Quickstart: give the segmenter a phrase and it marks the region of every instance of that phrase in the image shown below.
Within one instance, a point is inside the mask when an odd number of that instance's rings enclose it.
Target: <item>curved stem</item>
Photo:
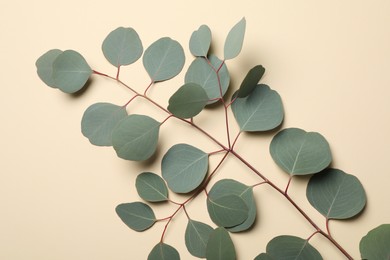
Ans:
[[[326,221],[326,227],[327,233],[331,238],[331,235],[329,227],[329,223],[330,219],[327,218]]]
[[[284,193],[287,195],[289,187],[293,177],[293,175],[291,175],[288,182],[285,190]]]

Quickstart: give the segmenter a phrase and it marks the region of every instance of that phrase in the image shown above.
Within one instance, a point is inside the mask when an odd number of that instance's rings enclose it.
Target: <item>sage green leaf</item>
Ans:
[[[57,49],[52,49],[45,53],[37,59],[36,63],[37,73],[41,80],[47,85],[51,87],[56,88],[55,83],[52,76],[53,68],[53,64],[55,60],[62,52],[61,50]]]
[[[129,28],[119,27],[108,34],[108,35],[103,42],[102,47],[103,54],[110,63],[115,66],[118,67],[131,64],[138,60],[141,56],[143,51],[143,47],[140,39],[137,33],[133,28]]]
[[[248,218],[248,214],[249,210],[244,200],[240,197],[236,195],[227,195],[222,197],[212,198],[208,196],[207,203],[207,208],[211,219],[216,225],[224,227],[233,227],[238,225],[244,222]]]
[[[221,97],[221,93],[219,83],[221,86],[222,92],[222,96],[225,94],[229,86],[230,80],[229,72],[225,63],[222,66],[217,75],[216,72],[221,65],[223,61],[219,60],[216,56],[210,54],[209,60],[209,64],[205,58],[198,57],[194,60],[189,67],[186,73],[185,78],[185,83],[195,83],[203,87],[207,94],[209,99],[216,99]],[[210,104],[217,102],[217,100],[212,100],[207,103]],[[218,81],[218,74],[220,79]]]
[[[250,95],[244,98],[237,98],[232,104],[232,110],[236,120],[240,127],[241,131],[253,132],[260,131],[266,131],[274,129],[282,123],[284,114],[282,102],[280,96],[276,91],[272,90],[266,85],[261,84],[256,86]],[[233,96],[233,100],[236,96],[237,92]]]
[[[273,159],[279,167],[291,175],[304,175],[317,173],[326,168],[330,163],[332,159],[329,145],[325,138],[321,134],[314,132],[307,132],[301,129],[295,128],[289,128],[281,131],[272,139],[270,146],[270,152]]]
[[[185,243],[188,250],[192,255],[201,258],[205,258],[206,256],[206,249],[207,245],[210,235],[213,231],[213,228],[206,224],[201,222],[196,221],[189,219],[186,229],[185,234]]]
[[[92,73],[92,70],[85,60],[78,52],[71,50],[67,50],[57,56],[53,64],[53,69],[52,76],[54,85],[62,91],[66,93],[74,93],[82,89],[86,83]]]
[[[224,50],[224,59],[226,60],[235,58],[240,52],[242,48],[245,32],[246,25],[246,21],[243,17],[229,32],[225,41]]]
[[[268,243],[266,248],[267,254],[276,259],[291,260],[322,260],[322,257],[318,251],[306,240],[298,237],[292,236],[282,235],[284,236],[279,236],[274,238]]]
[[[184,50],[178,42],[167,37],[165,37],[158,40],[148,47],[145,51],[143,58],[143,62],[144,66],[150,77],[154,82],[164,81],[174,77],[181,71],[184,65],[185,59]]]
[[[191,52],[194,56],[198,56],[207,57],[211,42],[211,32],[208,26],[206,25],[201,25],[198,30],[194,31],[191,36],[189,46]]]
[[[154,246],[147,259],[150,260],[180,260],[180,256],[177,250],[173,247],[167,244],[161,242]]]
[[[112,133],[112,144],[118,156],[123,159],[137,161],[145,160],[151,157],[155,152],[157,147],[160,123],[148,116],[132,114],[119,122],[119,123]]]
[[[209,260],[235,260],[236,258],[236,253],[233,242],[230,237],[229,233],[223,228],[221,227],[217,227],[210,235],[210,237],[207,245],[206,252],[206,259]]]
[[[141,198],[147,201],[152,202],[159,202],[168,200],[168,191],[167,187],[165,183],[161,177],[153,173],[149,172],[143,172],[137,176],[135,185],[138,193]]]
[[[390,259],[390,249],[389,245],[390,237],[390,224],[383,224],[379,226],[368,232],[368,234],[361,239],[359,247],[362,259],[381,259],[386,260]]]
[[[126,108],[109,103],[96,103],[87,108],[82,118],[81,125],[81,129],[84,136],[88,138],[91,143],[98,146],[112,146],[112,132],[119,122],[127,116]]]
[[[156,221],[156,219],[153,210],[147,204],[140,202],[134,202],[132,203],[127,203],[119,204],[116,208],[116,212],[123,222],[130,228],[136,231],[143,231],[151,227]]]
[[[176,144],[169,149],[162,159],[162,176],[165,180],[172,191],[178,193],[187,193],[198,187],[204,179],[208,170],[208,154],[193,146],[186,144]]]
[[[306,195],[311,205],[315,208],[328,219],[347,219],[356,215],[362,211],[366,203],[366,197],[364,189],[359,180],[354,176],[337,169],[327,168],[319,174],[313,175],[310,180],[307,187]]]
[[[250,70],[244,79],[237,93],[237,98],[242,98],[246,97],[253,92],[253,91],[262,77],[264,75],[265,71],[264,67],[260,65],[257,65]]]
[[[268,254],[264,253],[262,253],[260,254],[253,259],[255,260],[276,260]]]

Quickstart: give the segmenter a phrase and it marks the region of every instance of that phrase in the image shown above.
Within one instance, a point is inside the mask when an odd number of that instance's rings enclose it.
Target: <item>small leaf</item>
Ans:
[[[337,169],[327,168],[319,174],[313,175],[310,180],[307,187],[306,195],[311,205],[315,208],[328,219],[347,219],[356,215],[362,211],[366,203],[366,197],[364,189],[359,180],[354,176]]]
[[[361,239],[359,247],[362,259],[381,259],[386,260],[390,259],[390,249],[389,245],[390,237],[390,224],[383,224],[379,226],[368,232],[368,234]]]
[[[90,67],[82,56],[78,52],[71,50],[67,50],[57,56],[53,64],[53,69],[52,76],[54,85],[62,91],[66,93],[74,93],[82,89],[86,83],[92,73],[92,71]]]
[[[211,42],[211,32],[208,26],[206,25],[201,25],[198,30],[194,31],[191,36],[189,46],[191,53],[195,56],[199,56],[207,57]]]
[[[265,72],[265,70],[263,66],[259,65],[257,65],[250,70],[244,79],[237,93],[237,98],[242,98],[246,97],[253,92],[257,85],[260,80]]]
[[[128,65],[133,63],[138,60],[141,56],[143,51],[143,47],[140,39],[136,31],[132,28],[126,28],[120,27],[109,33],[103,42],[102,46],[102,50],[104,55],[109,62],[113,65],[117,67],[124,65]]]
[[[260,254],[253,259],[255,260],[276,260],[268,254],[264,253],[262,253]]]
[[[143,231],[151,227],[156,221],[156,219],[153,210],[148,205],[141,202],[134,202],[132,203],[127,203],[121,204],[116,207],[116,212],[123,222],[130,228],[136,231]]]
[[[84,113],[81,123],[81,127],[83,135],[88,138],[91,143],[98,146],[112,146],[112,132],[119,122],[127,116],[127,112],[123,107],[108,103],[96,103],[87,108],[87,109]]]
[[[246,22],[245,18],[242,18],[229,32],[227,37],[225,41],[224,50],[224,56],[225,60],[232,59],[236,57],[240,52],[242,48],[245,33],[246,23]]]
[[[41,80],[47,85],[51,87],[56,88],[55,83],[52,77],[53,68],[53,64],[55,60],[63,51],[56,49],[52,49],[47,52],[38,58],[37,62],[36,60],[37,73]]]
[[[249,210],[247,206],[242,198],[236,195],[225,195],[227,196],[218,197],[214,199],[209,197],[208,196],[207,203],[207,208],[211,219],[216,225],[224,227],[232,227],[240,224],[244,222],[248,218],[248,214]]]
[[[206,256],[206,249],[210,234],[213,232],[213,228],[208,225],[201,222],[195,221],[190,219],[188,222],[185,233],[185,243],[188,250],[192,255],[201,258],[205,258]]]
[[[150,260],[180,260],[180,256],[177,250],[173,247],[167,244],[161,242],[154,246],[147,259]]]
[[[164,81],[169,79],[177,75],[182,70],[185,61],[185,57],[183,49],[178,42],[167,37],[165,37],[158,40],[148,47],[145,51],[143,58],[143,62],[144,66],[150,77],[154,82]]]
[[[157,146],[160,123],[153,119],[147,116],[133,114],[135,115],[130,115],[121,121],[119,123],[112,133],[112,144],[118,156],[123,159],[137,161],[145,160],[151,157],[156,150]]]
[[[206,252],[206,259],[209,260],[235,260],[236,258],[236,253],[233,242],[230,237],[228,232],[223,228],[221,227],[217,227],[211,234],[207,245]]]
[[[168,186],[173,192],[180,193],[187,193],[198,187],[202,182],[208,171],[208,154],[193,146],[186,144],[176,144],[169,149],[162,159],[162,176],[168,184]]]
[[[136,179],[136,188],[138,193],[141,198],[147,201],[152,202],[157,202],[164,201],[168,200],[168,190],[165,183],[161,177],[153,173],[149,172],[144,172],[140,174],[139,174]]]

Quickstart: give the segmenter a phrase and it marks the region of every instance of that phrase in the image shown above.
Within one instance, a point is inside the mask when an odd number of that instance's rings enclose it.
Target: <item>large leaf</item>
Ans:
[[[196,221],[189,219],[186,229],[185,234],[185,243],[188,250],[192,255],[201,258],[205,258],[206,256],[206,249],[207,245],[210,235],[213,231],[213,228],[206,224],[201,222]]]
[[[249,96],[242,98],[237,98],[232,104],[232,110],[236,120],[240,127],[241,131],[255,132],[256,131],[267,131],[275,128],[280,125],[283,119],[283,108],[280,96],[276,91],[272,90],[266,85],[261,84],[256,86]],[[232,97],[235,98],[237,93]]]
[[[266,253],[262,253],[260,254],[253,259],[255,260],[275,260],[273,257]]]
[[[144,66],[150,77],[154,82],[163,81],[167,80],[177,75],[182,70],[185,61],[185,57],[183,49],[178,42],[167,37],[165,37],[158,40],[148,47],[145,51],[143,58],[143,62]]]
[[[366,197],[364,189],[359,180],[354,176],[337,169],[328,168],[318,174],[312,176],[308,184],[306,194],[308,199],[312,206],[328,219],[345,219],[353,217],[364,209],[366,202]]]
[[[242,98],[246,97],[253,92],[257,85],[260,80],[265,72],[264,66],[258,65],[254,67],[248,72],[248,73],[241,84],[239,89],[237,93],[237,98]]]
[[[295,128],[281,130],[273,139],[270,145],[270,152],[273,159],[279,167],[291,175],[304,175],[317,173],[326,168],[330,163],[332,159],[329,145],[325,138],[321,134],[314,132],[307,132],[301,129]]]
[[[171,147],[164,156],[162,160],[162,175],[171,190],[177,193],[187,193],[198,187],[204,179],[208,170],[208,154],[193,146],[186,144],[178,144]]]
[[[201,25],[198,30],[194,31],[191,36],[189,46],[191,52],[194,56],[198,56],[207,57],[211,42],[211,32],[208,26],[206,25]]]
[[[141,57],[143,51],[143,47],[140,39],[136,31],[132,28],[127,28],[119,27],[113,31],[107,36],[103,42],[102,46],[102,50],[104,55],[109,62],[113,65],[117,67],[124,65],[128,65],[133,63]]]
[[[86,83],[92,73],[92,70],[85,60],[78,52],[71,50],[67,50],[57,56],[53,64],[53,69],[52,76],[54,85],[62,91],[66,93],[74,93],[82,89]]]
[[[236,195],[226,195],[221,197],[213,198],[208,197],[207,202],[207,207],[211,220],[217,225],[223,227],[233,227],[242,224],[248,217],[249,213],[249,209],[244,200],[240,197]]]
[[[222,91],[222,96],[225,94],[229,86],[230,78],[228,70],[226,64],[223,64],[217,75],[216,72],[223,62],[214,55],[210,55],[209,59],[210,65],[205,58],[197,58],[192,62],[187,71],[185,77],[185,83],[195,83],[203,87],[207,94],[209,99],[216,99],[221,97],[220,83]],[[207,102],[209,104],[217,102],[217,100]],[[218,81],[218,74],[220,79]]]
[[[147,116],[133,114],[135,115],[130,115],[121,121],[114,130],[112,136],[112,142],[118,156],[124,159],[138,161],[145,160],[151,157],[154,153],[157,147],[158,138],[160,123],[153,119]]]
[[[91,143],[98,146],[112,146],[112,132],[119,122],[127,116],[126,108],[108,103],[96,103],[87,108],[82,118],[81,125],[81,129],[84,136],[88,138]]]
[[[116,212],[123,222],[130,228],[136,231],[143,231],[151,227],[156,221],[156,219],[153,210],[148,205],[141,202],[135,202],[129,203],[119,204],[116,208]]]
[[[207,245],[206,252],[206,256],[207,260],[235,260],[236,258],[236,253],[233,242],[230,237],[228,232],[223,228],[221,227],[217,227],[211,234]]]
[[[389,244],[390,240],[390,224],[383,224],[379,226],[368,232],[368,234],[361,239],[359,247],[362,259],[366,259],[371,260],[371,259],[386,260],[390,259],[390,248]]]
[[[137,176],[135,185],[138,193],[141,198],[147,201],[152,202],[157,202],[164,201],[168,200],[168,190],[165,183],[161,177],[153,173],[149,172],[143,172]]]
[[[202,87],[197,84],[193,83],[187,83],[177,90],[172,96],[169,100],[168,110],[177,117],[182,118],[191,118],[199,114],[206,105],[209,99],[206,92]]]
[[[167,244],[161,242],[154,246],[147,259],[150,260],[180,260],[180,256],[177,250],[173,247]]]
[[[268,243],[266,248],[267,254],[276,259],[291,260],[323,260],[320,254],[314,247],[310,245],[308,241],[298,237],[292,236],[282,235],[284,236],[279,236],[274,238]]]
[[[240,52],[242,48],[245,32],[246,25],[246,21],[243,17],[229,32],[225,41],[224,50],[224,56],[225,60],[232,59],[236,57]]]
[[[45,53],[37,59],[36,63],[37,73],[41,80],[47,85],[51,87],[56,88],[55,83],[52,76],[53,68],[53,64],[55,60],[63,51],[56,49],[52,49]]]

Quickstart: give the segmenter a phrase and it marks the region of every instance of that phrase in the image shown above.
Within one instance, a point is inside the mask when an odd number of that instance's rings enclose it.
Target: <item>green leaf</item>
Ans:
[[[245,202],[242,198],[236,195],[227,195],[222,197],[212,198],[208,197],[207,202],[207,208],[211,219],[216,225],[224,227],[233,227],[239,225],[245,221],[248,217],[249,211],[248,207]]]
[[[71,50],[67,50],[57,56],[53,64],[53,69],[52,76],[54,85],[62,91],[66,93],[74,93],[82,89],[86,83],[92,73],[92,70],[85,60],[78,52]]]
[[[147,259],[150,260],[180,260],[180,256],[177,250],[173,247],[167,244],[161,242],[154,246]]]
[[[98,146],[112,146],[112,132],[119,122],[127,116],[126,108],[108,103],[96,103],[87,108],[82,118],[81,125],[81,129],[84,136],[88,138],[91,143]]]
[[[253,259],[256,260],[274,260],[274,258],[270,256],[271,255],[264,253],[262,253],[260,254]]]
[[[140,174],[139,174],[136,179],[136,188],[138,193],[141,198],[147,201],[152,202],[157,202],[164,201],[168,200],[168,191],[167,187],[165,183],[161,177],[153,173],[149,172],[144,172]]]
[[[210,237],[207,245],[206,252],[206,259],[209,260],[235,260],[236,258],[236,254],[233,242],[230,237],[228,232],[223,228],[221,227],[217,227],[210,235]]]
[[[268,254],[272,257],[276,259],[293,260],[323,260],[320,254],[314,247],[310,245],[308,241],[298,237],[292,236],[282,235],[284,236],[279,236],[272,239],[267,245],[266,250]]]
[[[102,47],[103,54],[110,63],[115,66],[118,67],[131,64],[138,60],[141,56],[143,51],[143,47],[140,39],[136,31],[132,28],[126,28],[120,27],[109,33],[103,42]]]
[[[193,83],[187,83],[177,90],[169,100],[168,110],[177,117],[184,118],[191,118],[199,114],[206,105],[209,99],[206,92],[202,87],[197,84]]]
[[[154,82],[164,81],[169,79],[177,75],[182,70],[185,61],[185,57],[183,49],[178,42],[167,37],[165,37],[158,40],[148,47],[145,51],[143,58],[143,62],[144,66],[150,77]]]
[[[119,122],[119,123],[112,133],[112,144],[118,156],[123,159],[137,161],[145,160],[151,157],[154,153],[157,147],[160,123],[153,119],[147,116],[134,114],[127,117]]]
[[[242,98],[246,97],[253,92],[253,91],[262,77],[264,75],[265,71],[264,67],[260,65],[257,65],[250,70],[244,79],[237,93],[237,98]]]
[[[330,163],[332,159],[329,145],[325,138],[321,134],[314,132],[307,132],[301,129],[295,128],[289,128],[281,131],[272,139],[270,146],[270,152],[273,159],[279,167],[291,175],[304,175],[317,173],[326,168]]]
[[[236,120],[240,127],[241,131],[246,131],[251,132],[272,130],[281,124],[283,120],[283,107],[281,99],[279,95],[276,91],[272,90],[266,85],[260,84],[254,89],[250,95],[244,98],[237,98],[232,104],[232,110]],[[236,97],[237,93],[233,95],[233,99]]]
[[[192,255],[201,258],[205,258],[206,256],[206,249],[210,234],[213,232],[213,228],[208,225],[201,222],[196,221],[189,219],[186,229],[185,234],[185,243],[188,250]]]
[[[307,187],[306,195],[311,205],[315,208],[328,219],[347,219],[356,215],[362,211],[366,203],[366,197],[364,189],[359,180],[354,176],[337,169],[327,168],[319,174],[313,175],[310,180]]]
[[[143,231],[151,227],[156,221],[156,219],[153,210],[147,204],[140,202],[134,202],[132,203],[127,203],[119,204],[116,208],[116,212],[123,222],[130,228],[136,231]]]
[[[201,25],[198,30],[194,31],[191,36],[189,46],[191,52],[194,56],[203,57],[207,57],[211,42],[211,32],[208,26],[206,25]]]
[[[195,83],[203,87],[207,94],[209,99],[216,99],[221,97],[221,93],[219,83],[221,84],[222,96],[225,94],[229,86],[230,80],[229,72],[225,63],[222,66],[218,73],[220,80],[219,80],[216,72],[221,65],[223,61],[219,60],[216,56],[210,55],[209,59],[210,65],[205,58],[198,57],[192,62],[187,71],[185,77],[185,83]],[[217,102],[217,100],[212,100],[207,103],[210,104]]]
[[[224,59],[226,60],[235,58],[240,52],[242,48],[245,32],[246,25],[246,21],[243,17],[229,32],[227,37],[225,41],[224,50]]]
[[[386,260],[390,259],[390,249],[389,245],[390,237],[390,224],[383,224],[379,226],[368,232],[368,234],[361,239],[359,247],[362,259],[369,259],[367,260],[376,259],[381,259]]]
[[[47,52],[38,58],[36,62],[37,72],[38,75],[43,82],[47,85],[51,87],[56,88],[55,83],[52,76],[53,70],[53,64],[55,60],[63,51],[56,49],[52,49]]]
[[[204,179],[208,170],[208,154],[193,146],[186,144],[178,144],[171,147],[164,156],[162,160],[162,176],[168,184],[169,188],[176,193],[187,193],[198,187]]]

